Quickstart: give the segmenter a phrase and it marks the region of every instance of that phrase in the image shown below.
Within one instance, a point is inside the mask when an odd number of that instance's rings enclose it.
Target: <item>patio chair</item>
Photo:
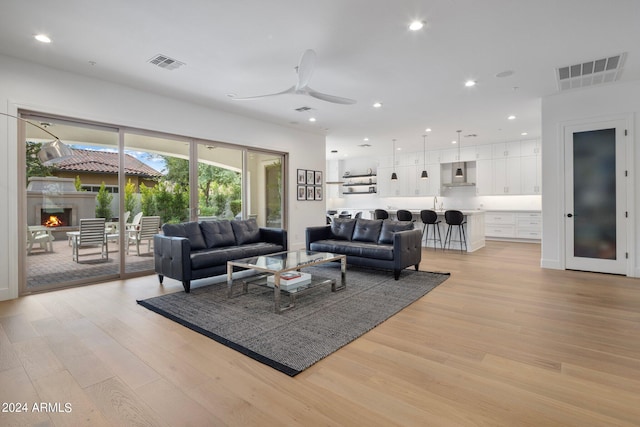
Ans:
[[[47,252],[53,252],[53,237],[50,230],[46,229],[41,226],[36,226],[32,227],[27,227],[27,254],[30,255],[32,251],[34,244],[38,245]]]
[[[101,250],[101,258],[107,260],[108,260],[108,244],[105,223],[105,218],[94,218],[92,219],[80,219],[78,232],[72,232],[66,233],[72,238],[73,261],[79,262],[80,249],[89,248],[94,248],[99,247]]]
[[[140,256],[140,243],[146,240],[148,245],[148,252],[151,252],[151,243],[153,239],[153,236],[159,232],[160,222],[160,216],[142,216],[138,228],[129,230],[127,234],[126,254],[129,254],[129,247],[131,243],[135,243],[137,251],[137,255]]]

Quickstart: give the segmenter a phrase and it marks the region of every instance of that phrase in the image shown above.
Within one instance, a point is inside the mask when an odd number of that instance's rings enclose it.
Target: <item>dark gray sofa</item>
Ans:
[[[190,292],[190,281],[226,273],[226,262],[230,260],[268,254],[287,250],[287,231],[282,229],[258,227],[255,219],[246,220],[189,222],[177,224],[166,224],[162,226],[163,234],[154,235],[154,253],[155,269],[161,284],[165,276],[182,282],[186,293]]]
[[[414,228],[412,222],[402,221],[358,219],[344,219],[336,218],[330,225],[311,227],[306,228],[306,250],[328,252],[346,255],[348,264],[393,270],[395,279],[398,280],[402,269],[413,266],[418,270],[422,252],[421,242],[422,234],[420,230]]]

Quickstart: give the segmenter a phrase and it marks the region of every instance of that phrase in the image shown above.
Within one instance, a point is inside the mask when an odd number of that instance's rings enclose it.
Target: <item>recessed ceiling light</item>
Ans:
[[[497,79],[498,78],[501,78],[508,77],[514,74],[514,71],[510,70],[507,70],[496,74]]]
[[[456,144],[458,142],[456,140],[452,140],[451,142],[452,144]]]
[[[423,28],[425,23],[424,21],[417,21],[417,20],[410,23],[409,28],[412,31],[417,31]]]
[[[316,122],[316,118],[315,117],[311,117],[307,120],[309,120],[309,122]]]
[[[476,81],[472,80],[469,80],[465,82],[465,86],[468,87],[472,87],[476,85]]]
[[[369,141],[369,139],[370,138],[366,137],[362,139],[365,141]]]
[[[427,128],[426,127],[425,132],[431,132],[432,131],[431,128]]]
[[[516,118],[516,116],[514,115],[510,115],[509,117],[508,115],[508,120],[515,120]]]
[[[43,43],[51,43],[51,40],[47,35],[43,34],[38,34],[34,36],[35,39]]]
[[[373,102],[373,106],[374,108],[378,108],[382,107],[382,103],[380,102],[375,102],[374,104]]]
[[[522,131],[521,136],[525,136],[529,134],[527,132],[523,132]]]

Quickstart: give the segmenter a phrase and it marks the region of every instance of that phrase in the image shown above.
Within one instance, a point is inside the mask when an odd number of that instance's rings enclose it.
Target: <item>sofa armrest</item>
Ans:
[[[263,242],[275,244],[283,246],[283,250],[287,250],[288,245],[287,240],[287,231],[283,229],[279,228],[262,227],[258,230],[260,230],[260,238]]]
[[[323,226],[307,227],[306,230],[306,250],[310,250],[310,244],[313,242],[329,238],[331,229],[331,225],[327,225]]]
[[[154,237],[154,256],[155,272],[159,275],[182,281],[187,281],[191,280],[191,262],[190,258],[191,248],[190,242],[187,238],[181,237],[173,237],[157,234]]]
[[[422,232],[418,229],[395,232],[393,236],[394,256],[394,265],[396,269],[403,269],[409,266],[415,265],[416,266],[420,263],[422,252]]]

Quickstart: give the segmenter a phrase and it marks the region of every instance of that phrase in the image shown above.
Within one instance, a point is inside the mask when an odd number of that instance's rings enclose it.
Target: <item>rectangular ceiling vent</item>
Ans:
[[[561,91],[570,89],[590,86],[617,81],[621,75],[624,63],[626,57],[626,53],[584,62],[577,64],[561,67],[556,69],[558,87]]]
[[[169,70],[174,70],[186,64],[184,63],[168,57],[165,55],[158,54],[150,59],[148,62],[161,68]]]
[[[311,108],[307,106],[303,106],[303,107],[296,108],[295,111],[300,112],[304,112],[309,111],[313,108]]]

